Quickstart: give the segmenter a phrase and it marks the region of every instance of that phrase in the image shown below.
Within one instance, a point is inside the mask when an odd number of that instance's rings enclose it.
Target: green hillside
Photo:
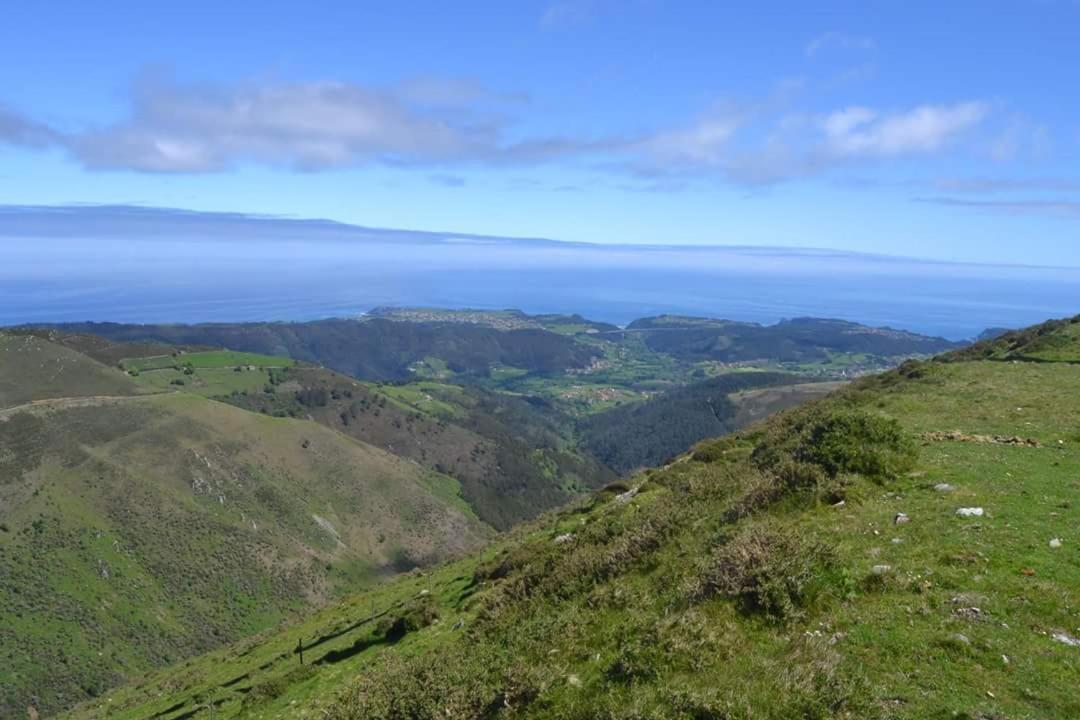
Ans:
[[[954,355],[858,381],[826,399],[783,413],[732,437],[705,442],[666,467],[639,474],[583,502],[520,527],[478,555],[401,579],[270,633],[154,674],[77,709],[72,718],[159,718],[222,718],[827,718],[1074,718],[1080,716],[1080,556],[1076,550],[1080,489],[1080,366],[1067,361],[1003,362]],[[1079,350],[1070,331],[1075,323],[1044,333],[1065,354]]]
[[[740,391],[796,384],[799,378],[790,374],[771,372],[747,372],[728,374],[661,393],[643,402],[619,406],[587,417],[580,423],[581,443],[584,448],[615,470],[625,473],[635,469],[661,464],[699,440],[729,433],[739,428],[739,406],[729,396]],[[790,396],[797,401],[802,396]]]
[[[373,380],[402,380],[411,378],[411,366],[430,357],[440,358],[453,372],[471,376],[486,376],[494,363],[525,368],[530,372],[554,372],[587,365],[597,351],[561,334],[534,328],[503,330],[473,323],[429,322],[401,322],[379,318],[364,320],[336,319],[291,323],[232,323],[189,325],[126,325],[111,323],[77,323],[57,326],[66,332],[95,334],[114,341],[195,344],[290,358],[319,364],[358,378]]]
[[[393,574],[440,561],[475,548],[491,534],[461,498],[458,482],[310,421],[267,417],[184,392],[139,395],[135,379],[66,348],[36,337],[0,337],[0,378],[5,378],[3,404],[23,403],[0,414],[0,718],[25,714],[29,705],[51,714],[144,672],[251,634]]]
[[[20,335],[0,331],[0,411],[32,401],[56,398],[99,396],[123,396],[137,394],[141,389],[121,371],[105,366],[78,352],[55,344],[34,335]]]
[[[501,530],[568,501],[582,492],[602,486],[616,477],[608,467],[576,449],[570,436],[571,421],[549,406],[471,386],[457,386],[434,381],[382,386],[359,382],[322,368],[299,366],[274,373],[267,385],[265,376],[254,375],[255,387],[233,391],[220,399],[246,409],[278,416],[305,417],[459,480],[462,494],[481,519]],[[249,375],[225,373],[241,382]],[[202,370],[194,372],[195,379],[207,374]]]
[[[812,318],[797,318],[770,325],[673,316],[640,319],[630,324],[626,330],[644,335],[646,344],[654,350],[668,353],[681,359],[696,360],[711,359],[726,362],[743,362],[763,359],[781,362],[819,362],[827,360],[830,353],[855,353],[889,357],[936,353],[962,345],[945,340],[887,328],[874,328],[847,321]]]
[[[1008,331],[976,344],[956,354],[956,359],[977,359],[1060,362],[1080,363],[1080,317],[1050,321],[1033,327],[1014,331]]]

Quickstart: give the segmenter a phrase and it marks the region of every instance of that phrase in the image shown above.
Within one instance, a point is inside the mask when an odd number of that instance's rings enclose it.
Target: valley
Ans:
[[[1072,718],[1080,711],[1072,688],[1078,667],[1080,567],[1076,550],[1080,375],[1075,317],[856,381],[819,400],[780,413],[730,436],[702,442],[662,467],[645,470],[515,528],[477,554],[417,571],[281,627],[141,679],[76,709],[68,718],[182,718],[204,716],[278,718],[626,718],[955,717]],[[1034,444],[987,444],[924,440],[924,435],[946,431],[1031,438]],[[1055,360],[1020,360],[1050,352]]]
[[[829,394],[863,371],[867,357],[883,367],[953,346],[945,341],[843,325],[820,337],[801,328],[776,348],[776,329],[757,347],[758,326],[691,319],[657,319],[632,332],[575,316],[535,316],[506,312],[383,309],[359,320],[198,326],[132,326],[98,323],[0,330],[0,498],[6,530],[0,535],[5,615],[0,621],[8,663],[0,678],[1,706],[53,713],[147,672],[306,616],[363,589],[377,594],[387,579],[406,572],[427,579],[446,563],[484,547],[499,530],[517,538],[537,518],[609,488],[629,488],[619,477],[668,462],[702,439],[734,432],[777,411]],[[705,334],[670,351],[650,334],[687,330]],[[387,588],[399,609],[414,606]],[[33,690],[50,674],[47,694]]]

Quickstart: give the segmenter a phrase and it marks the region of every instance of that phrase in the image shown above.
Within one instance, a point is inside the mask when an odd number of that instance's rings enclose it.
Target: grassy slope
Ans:
[[[388,574],[444,559],[478,545],[489,533],[460,497],[457,482],[308,421],[265,417],[183,392],[42,406],[0,416],[0,674],[0,717],[34,705],[46,712],[59,710],[140,672],[243,637]],[[0,356],[0,377],[30,378],[29,397],[134,392],[138,388],[121,373],[38,338],[19,338],[17,349]],[[66,368],[41,381],[27,367]]]
[[[146,678],[74,713],[74,717],[190,717],[197,700],[218,702],[216,717],[577,718],[1072,718],[1080,715],[1075,689],[1080,650],[1053,639],[1054,632],[1080,636],[1080,560],[1076,551],[1080,486],[1080,368],[1072,364],[975,361],[918,364],[860,382],[808,409],[785,413],[760,428],[633,479],[643,489],[626,503],[608,493],[520,528],[483,554],[381,587],[282,630]],[[795,491],[752,458],[789,437],[801,419],[849,410],[896,421],[910,439],[941,429],[1036,438],[1041,447],[959,442],[920,443],[915,471],[880,481],[849,474]],[[367,619],[375,612],[399,613],[428,589],[441,620],[389,644]],[[334,650],[330,661],[301,669],[290,652],[300,638],[309,645],[309,663]],[[746,581],[746,593],[704,592],[725,575]],[[960,518],[955,511],[968,505],[985,508],[982,518]],[[1057,350],[1080,360],[1080,345]],[[855,454],[876,447],[869,442],[853,444]],[[911,522],[893,524],[901,511]]]
[[[298,367],[281,374],[267,394],[259,382],[246,393],[227,397],[226,401],[254,411],[305,417],[459,479],[463,495],[483,520],[501,529],[568,501],[578,492],[595,487],[615,478],[611,471],[567,445],[560,420],[516,398],[499,395],[477,388],[464,388],[432,381],[382,386],[361,383],[322,368]],[[240,373],[237,382],[251,376],[258,382],[258,373]],[[196,381],[207,373],[199,369],[194,376]],[[193,391],[201,392],[203,388],[192,385]]]
[[[0,332],[0,410],[36,400],[65,397],[108,396],[134,395],[140,391],[137,385],[120,371],[103,365],[76,351],[62,347],[36,336],[12,334]]]

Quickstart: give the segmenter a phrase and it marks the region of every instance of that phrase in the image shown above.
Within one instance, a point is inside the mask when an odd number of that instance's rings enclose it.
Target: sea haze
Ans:
[[[580,313],[591,318],[622,324],[638,317],[670,312],[767,323],[798,316],[833,317],[960,339],[972,337],[987,327],[1017,327],[1080,312],[1080,269],[946,263],[829,251],[785,248],[594,245],[526,239],[375,229],[330,222],[123,206],[0,207],[0,325],[63,321],[178,322],[309,319],[357,315],[382,304],[486,308],[517,308],[530,312]]]

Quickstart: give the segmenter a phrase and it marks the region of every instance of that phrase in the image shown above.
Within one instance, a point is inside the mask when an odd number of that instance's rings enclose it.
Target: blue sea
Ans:
[[[716,248],[603,246],[368,229],[331,225],[265,226],[247,219],[236,227],[223,223],[192,227],[154,216],[142,224],[98,222],[47,233],[33,223],[6,223],[0,215],[0,325],[67,321],[170,322],[278,320],[291,321],[358,315],[382,305],[460,307],[572,313],[621,325],[642,316],[671,313],[767,323],[803,316],[839,318],[958,339],[971,338],[988,327],[1020,327],[1047,319],[1080,313],[1080,269],[1001,266],[936,262],[828,251],[739,247]]]

